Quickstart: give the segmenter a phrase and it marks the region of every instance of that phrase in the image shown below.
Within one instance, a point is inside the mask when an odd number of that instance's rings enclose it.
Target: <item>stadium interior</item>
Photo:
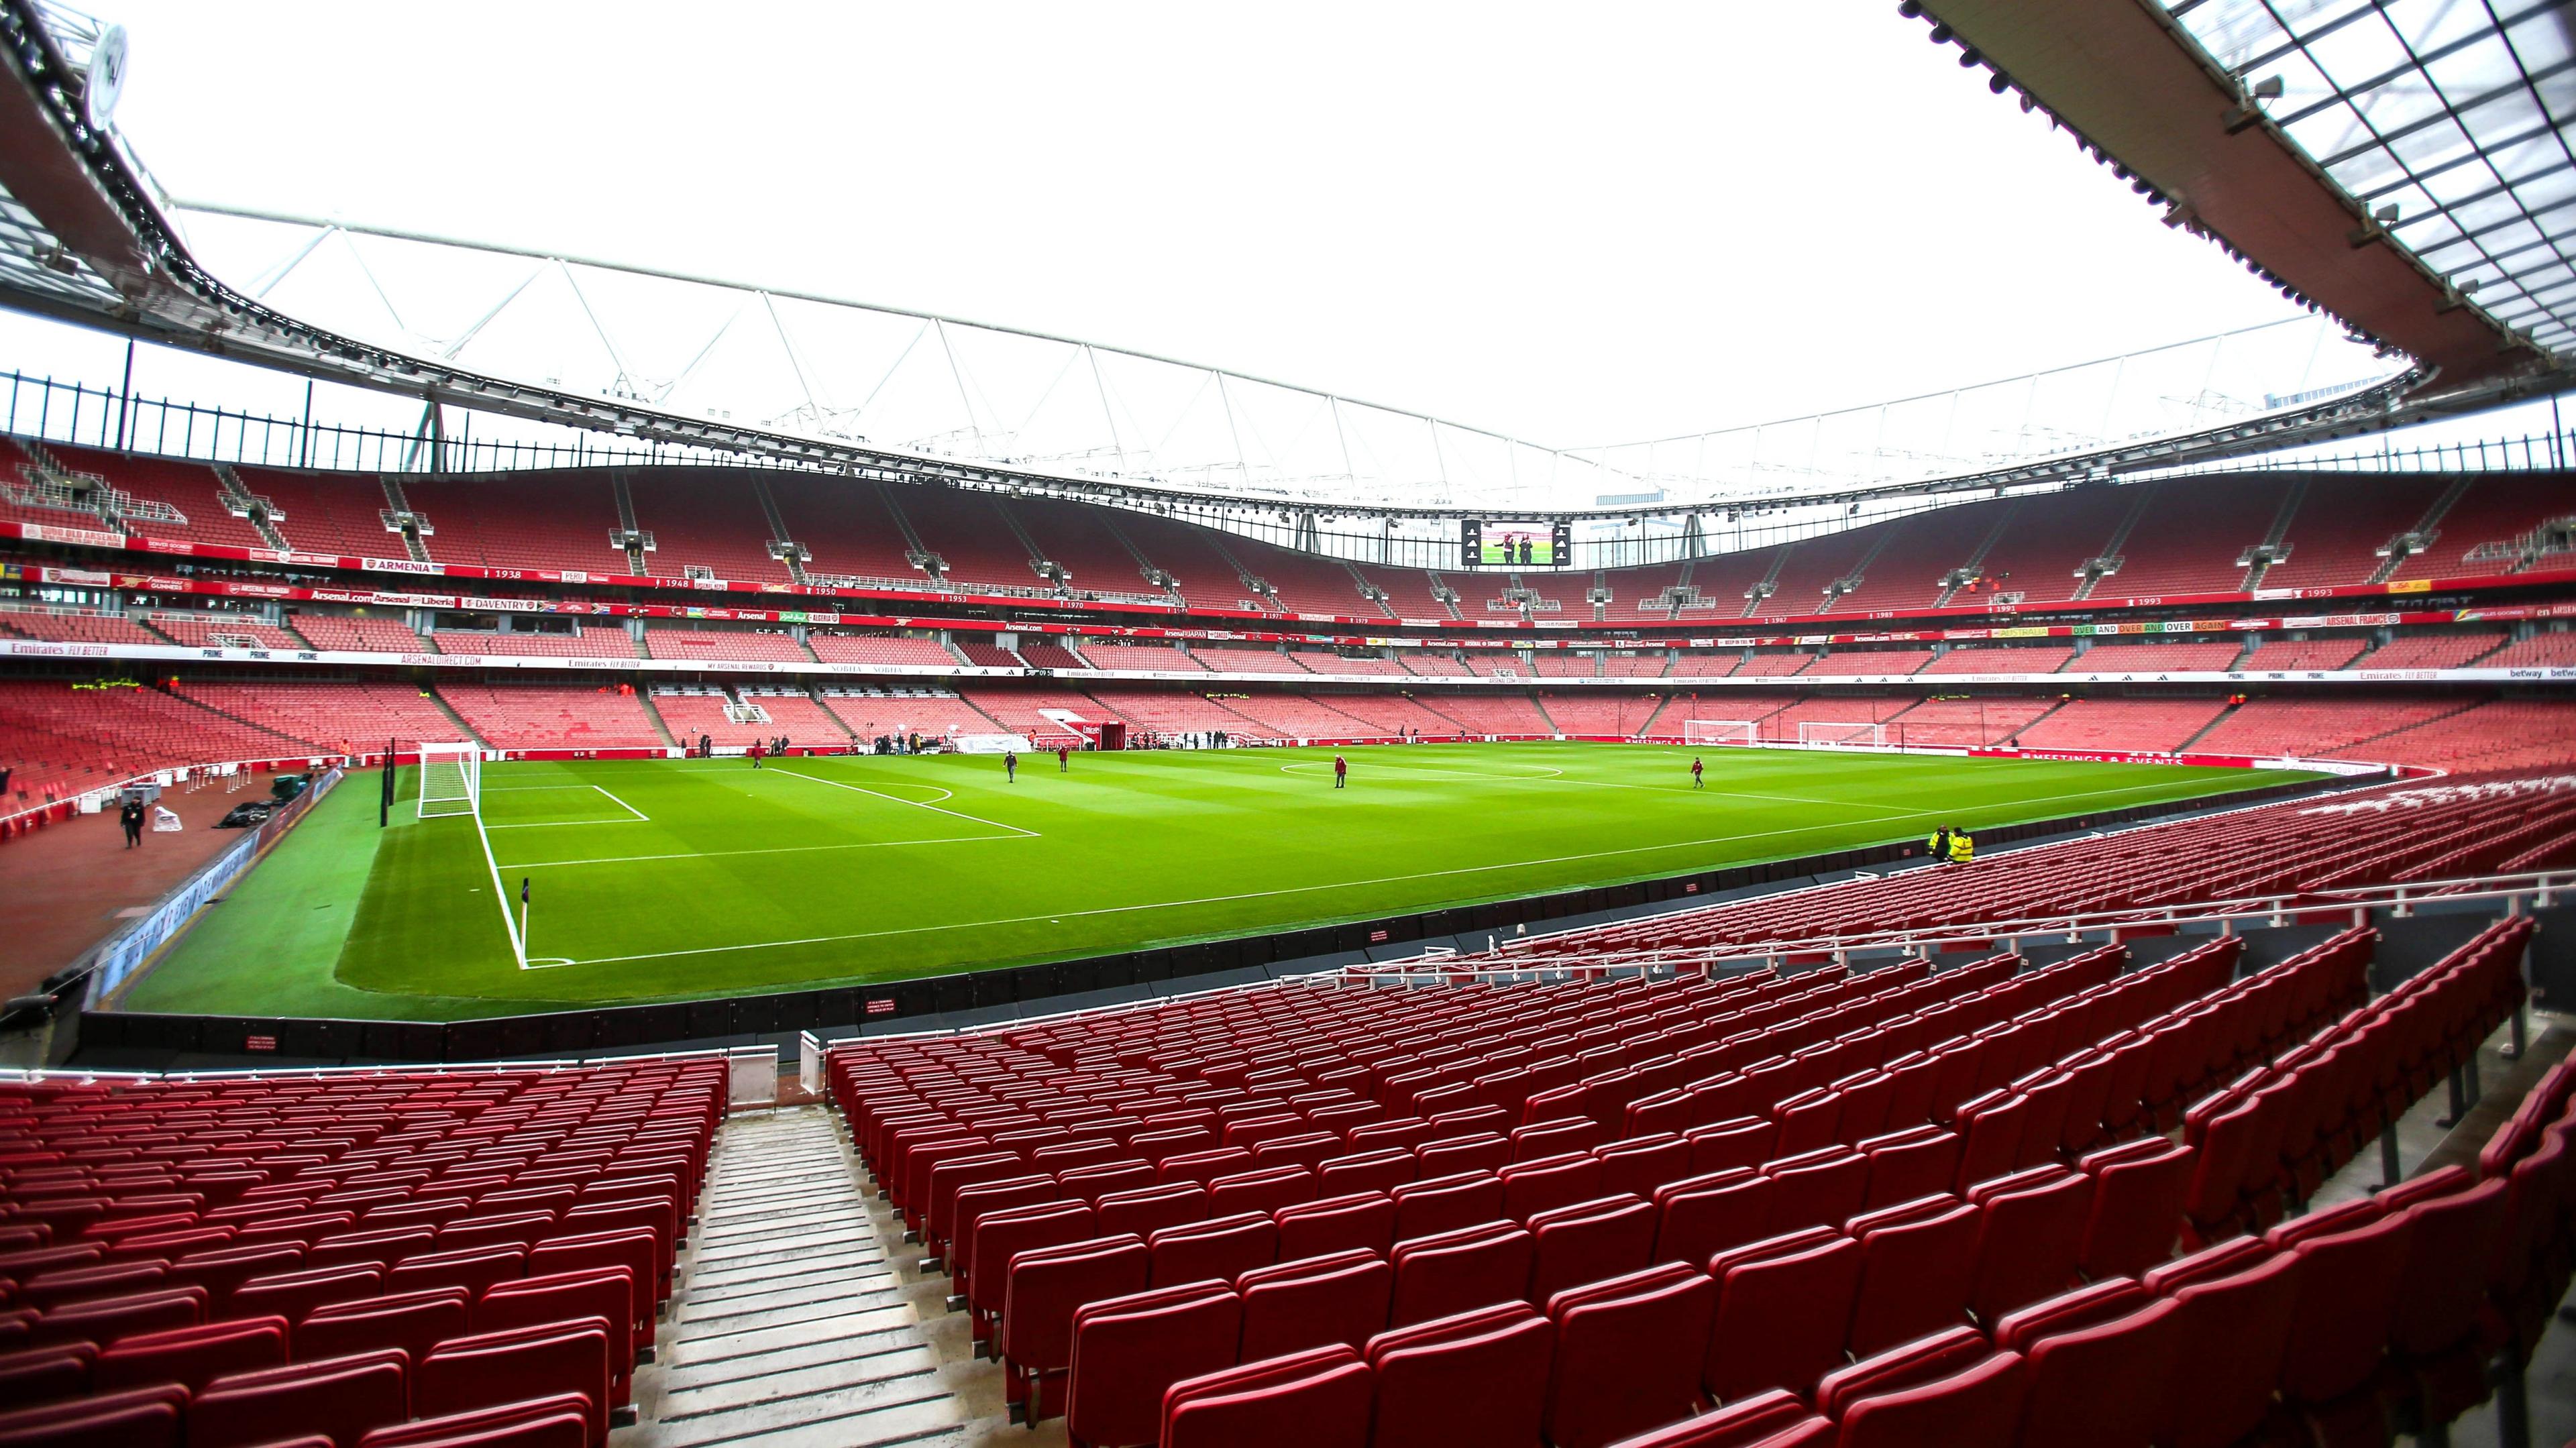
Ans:
[[[1580,506],[1472,507],[1354,469],[1302,492],[869,442],[845,430],[688,411],[370,337],[208,265],[113,124],[124,32],[53,4],[0,0],[0,307],[304,381],[301,419],[113,389],[11,371],[0,443],[0,998],[0,1448],[778,1448],[919,1443],[1127,1448],[2219,1448],[2576,1441],[2576,469],[2554,400],[2575,379],[2564,7],[2426,21],[2410,5],[1903,0],[1868,22],[1915,27],[2001,104],[2044,116],[2157,220],[2242,264],[2382,374],[2170,427],[1737,492],[1670,467],[1647,502],[1606,491],[1650,445],[1546,456],[1605,485]],[[1756,846],[1569,822],[1547,891],[1420,884],[1489,870],[1470,814],[1271,842],[1273,874],[1189,849],[1226,782],[1061,806],[1101,832],[983,890],[994,916],[891,928],[1035,927],[1042,945],[888,966],[832,918],[773,915],[752,876],[774,870],[859,912],[950,867],[935,849],[1042,833],[913,756],[1120,788],[1107,755],[1262,764],[1261,789],[1434,789],[1699,790],[1843,830]],[[629,767],[705,797],[791,760],[841,808],[932,812],[945,834],[726,849],[612,790]],[[558,867],[634,868],[683,857],[741,900],[683,899],[649,871],[584,905],[769,932],[579,961],[536,950]],[[1952,805],[1904,760],[2134,769],[2181,781]],[[1420,897],[1156,926],[1066,919],[1394,883]],[[2539,405],[2551,435],[2406,449],[2404,429]],[[423,408],[413,431],[314,422],[314,381]],[[652,831],[631,855],[499,849],[493,830]],[[366,1011],[297,1014],[260,973],[293,956]],[[484,789],[575,792],[575,817],[485,815]],[[477,930],[434,988],[386,974]],[[2396,38],[2365,67],[2333,48],[2376,13]],[[573,973],[665,957],[720,959],[688,977]],[[722,954],[848,948],[773,975]]]

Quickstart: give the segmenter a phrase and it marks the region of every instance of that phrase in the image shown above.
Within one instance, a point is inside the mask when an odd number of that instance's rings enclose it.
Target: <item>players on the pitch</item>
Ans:
[[[1694,756],[1690,766],[1694,790],[1704,788],[1703,771],[1703,763],[1700,757]]]

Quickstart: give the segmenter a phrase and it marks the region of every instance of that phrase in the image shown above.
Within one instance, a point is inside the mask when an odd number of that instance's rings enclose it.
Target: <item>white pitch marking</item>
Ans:
[[[630,813],[640,822],[650,822],[649,817],[618,796],[602,787],[594,784],[590,786]]]
[[[659,854],[513,863],[512,869],[531,869],[710,859],[737,856],[750,856],[818,852],[955,843],[997,842],[1036,835],[1032,833],[1023,836],[997,835],[857,842],[823,845],[757,848],[737,850],[706,850]]]
[[[1039,832],[1014,825],[982,818],[943,808],[936,804],[905,799],[879,791],[780,768],[763,771],[797,778],[814,783],[842,789],[946,815],[993,828],[1008,830],[1025,837],[1039,837]]]

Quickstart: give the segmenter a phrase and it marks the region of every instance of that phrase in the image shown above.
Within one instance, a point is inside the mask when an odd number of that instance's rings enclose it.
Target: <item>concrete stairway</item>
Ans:
[[[639,1372],[635,1397],[642,1422],[616,1434],[613,1448],[857,1448],[879,1444],[964,1441],[969,1422],[905,1284],[899,1283],[861,1190],[859,1167],[826,1108],[808,1105],[728,1121],[710,1159],[709,1180],[652,1366]]]

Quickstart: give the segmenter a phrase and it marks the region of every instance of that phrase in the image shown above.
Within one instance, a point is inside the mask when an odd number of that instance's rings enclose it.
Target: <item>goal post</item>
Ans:
[[[1801,721],[1799,725],[1799,743],[1807,747],[1884,747],[1886,740],[1885,725],[1878,723],[1862,722]]]
[[[423,742],[419,747],[417,814],[421,819],[479,814],[480,746],[470,743]]]
[[[1751,747],[1757,743],[1756,724],[1751,720],[1685,720],[1683,727],[1682,740],[1689,745],[1730,745]]]

